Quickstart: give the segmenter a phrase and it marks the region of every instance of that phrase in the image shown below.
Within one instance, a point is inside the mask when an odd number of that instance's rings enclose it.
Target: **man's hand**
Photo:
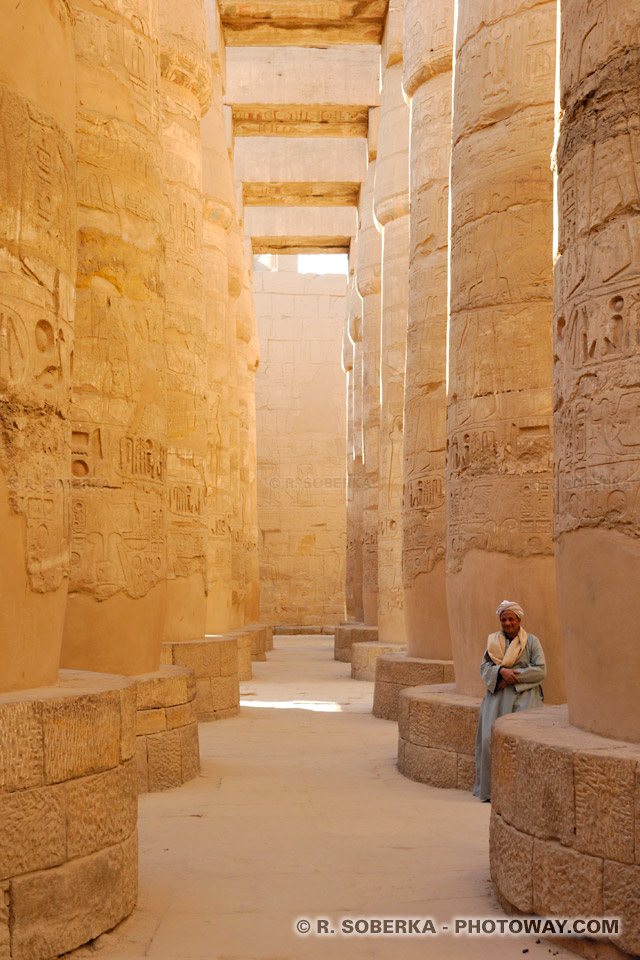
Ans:
[[[500,679],[496,686],[496,691],[500,691],[506,688],[507,684],[504,680]]]
[[[505,685],[512,685],[518,683],[518,679],[520,671],[511,669],[510,668],[502,667],[500,670],[500,679],[504,681]]]

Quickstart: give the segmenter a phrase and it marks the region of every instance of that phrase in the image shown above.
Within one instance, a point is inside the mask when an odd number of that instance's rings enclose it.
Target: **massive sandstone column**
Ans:
[[[75,81],[73,19],[65,0],[39,0],[31,5],[9,4],[0,20],[0,251],[0,553],[0,692],[54,683],[58,672],[69,572],[69,548],[66,483],[69,473],[70,434],[68,402],[76,262],[75,211]]]
[[[161,127],[166,215],[166,266],[164,336],[167,370],[167,505],[168,539],[167,599],[164,636],[166,642],[194,641],[204,636],[206,616],[206,563],[207,529],[205,511],[205,465],[207,450],[207,367],[206,316],[203,271],[202,168],[200,122],[211,97],[211,72],[203,0],[159,0],[162,115]]]
[[[555,453],[557,462],[556,547],[558,597],[567,670],[569,716],[573,725],[607,736],[640,742],[640,713],[637,706],[640,654],[637,639],[640,569],[639,471],[640,449],[638,370],[640,268],[637,239],[640,232],[637,127],[640,11],[636,2],[606,0],[596,6],[580,0],[565,0],[562,4],[562,35],[560,75],[562,117],[557,152],[559,242],[556,281]]]
[[[458,6],[451,176],[451,278],[447,444],[447,586],[449,614],[458,693],[480,695],[484,690],[477,670],[488,633],[496,630],[495,608],[504,597],[520,601],[527,614],[525,627],[540,637],[547,657],[548,677],[544,687],[548,701],[562,702],[564,687],[556,598],[552,532],[552,270],[553,192],[549,158],[553,142],[556,3],[513,0],[496,5],[492,0],[461,0]]]
[[[236,219],[227,233],[228,290],[229,296],[229,341],[231,364],[231,377],[229,387],[230,465],[232,566],[231,565],[232,595],[231,623],[234,630],[245,625],[244,603],[245,595],[245,553],[244,526],[241,491],[240,394],[242,387],[238,379],[238,358],[237,313],[239,309],[239,301],[243,287],[244,253],[242,231]]]
[[[403,523],[403,576],[405,624],[409,657],[450,660],[451,652],[445,582],[446,513],[445,508],[446,368],[449,227],[448,206],[451,129],[452,63],[454,0],[405,0],[404,92],[411,101],[410,185],[411,201],[411,236],[404,422]]]
[[[348,620],[355,620],[355,565],[356,544],[354,502],[354,469],[355,465],[354,448],[354,377],[353,373],[354,359],[354,346],[349,336],[349,317],[351,301],[351,287],[348,287],[345,302],[345,315],[342,345],[342,368],[346,376],[347,416],[346,501],[346,611]]]
[[[212,104],[202,123],[204,216],[203,225],[205,294],[206,298],[208,433],[206,505],[208,534],[207,572],[208,589],[206,625],[206,634],[220,634],[232,629],[232,595],[231,572],[232,563],[230,462],[231,428],[229,409],[231,382],[235,382],[235,317],[231,316],[229,301],[229,275],[227,259],[227,232],[233,223],[235,206],[234,187],[226,141],[222,96],[222,75],[214,67]],[[229,328],[232,318],[234,347],[231,351]]]
[[[362,521],[363,507],[363,464],[362,419],[363,362],[362,353],[362,301],[353,281],[350,289],[348,313],[348,334],[353,347],[353,372],[352,376],[353,390],[352,404],[353,408],[352,433],[353,453],[353,492],[354,580],[353,584],[354,616],[359,623],[363,621],[363,558],[362,541],[363,525]],[[355,250],[353,260],[355,261]]]
[[[76,481],[71,504],[72,564],[62,658],[62,666],[133,675],[158,668],[165,606],[166,550],[166,447],[162,224],[164,204],[159,137],[158,63],[156,3],[139,0],[127,10],[105,8],[87,0],[76,0],[78,203],[78,279],[72,401],[73,424],[71,474]]]
[[[382,312],[380,378],[380,426],[378,552],[378,638],[382,642],[403,643],[405,638],[402,587],[402,453],[404,386],[407,320],[409,237],[409,112],[402,93],[402,51],[403,3],[391,0],[382,51],[382,96],[379,139],[374,192],[374,213],[383,235],[382,266]]]
[[[363,377],[362,396],[363,452],[362,532],[362,566],[363,618],[365,625],[376,626],[378,619],[378,554],[377,549],[380,410],[380,386],[381,260],[381,237],[373,218],[373,201],[376,163],[377,139],[370,136],[367,178],[363,190],[360,228],[358,238],[355,280],[357,289],[362,299],[362,359]],[[370,128],[372,114],[378,107],[370,111]]]

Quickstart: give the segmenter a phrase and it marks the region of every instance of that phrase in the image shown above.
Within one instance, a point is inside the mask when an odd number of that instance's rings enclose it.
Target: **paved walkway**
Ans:
[[[333,637],[278,638],[267,663],[254,664],[255,679],[242,685],[242,713],[239,718],[200,725],[202,776],[178,790],[140,797],[140,899],[135,913],[115,930],[71,956],[118,960],[148,957],[157,960],[301,960],[308,958],[395,960],[477,958],[537,960],[571,954],[530,937],[458,937],[448,934],[403,937],[295,936],[292,925],[300,918],[327,918],[338,932],[341,918],[402,917],[433,918],[435,925],[448,924],[455,917],[504,916],[495,903],[488,873],[488,830],[490,807],[459,791],[441,791],[408,781],[395,770],[397,725],[370,715],[373,684],[350,680],[349,666],[333,661]]]

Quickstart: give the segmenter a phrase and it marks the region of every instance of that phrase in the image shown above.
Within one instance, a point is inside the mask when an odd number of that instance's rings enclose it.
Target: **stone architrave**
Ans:
[[[205,500],[205,472],[207,449],[207,355],[203,249],[201,120],[211,98],[211,69],[203,0],[159,0],[161,88],[161,138],[164,174],[166,267],[164,332],[167,372],[167,515],[168,537],[167,600],[164,634],[165,642],[194,641],[204,636],[207,600],[206,565],[207,531]]]
[[[356,621],[363,622],[363,596],[362,523],[363,501],[363,455],[362,432],[362,398],[363,376],[362,351],[362,301],[352,279],[349,298],[348,319],[348,334],[353,347],[353,425],[353,525],[354,547],[354,616]],[[355,249],[353,258],[355,262]]]
[[[411,102],[411,237],[404,420],[403,523],[403,587],[405,626],[409,657],[450,660],[451,652],[445,580],[446,524],[445,493],[446,403],[446,363],[449,229],[448,207],[451,125],[454,0],[405,0],[404,67],[404,93]]]
[[[365,625],[376,626],[378,618],[378,554],[377,550],[380,407],[380,387],[381,259],[381,237],[373,218],[373,198],[376,164],[376,141],[370,147],[367,177],[363,190],[360,228],[358,236],[355,283],[362,300],[362,416],[363,438],[362,543],[362,584],[363,618]]]
[[[638,85],[640,10],[631,0],[605,0],[597,4],[563,0],[560,73],[561,119],[557,149],[558,212],[558,256],[556,264],[555,374],[556,554],[558,591],[567,673],[569,718],[574,725],[600,735],[639,742],[638,679],[640,672],[640,652],[637,642],[638,585],[640,574],[640,444],[638,372],[640,264],[635,238],[639,235],[637,164]]]
[[[2,614],[0,621],[0,692],[52,684],[58,674],[69,572],[68,493],[70,434],[68,403],[76,263],[75,212],[75,180],[74,39],[72,14],[65,0],[41,0],[31,5],[12,4],[4,9],[0,25],[0,183],[0,493],[0,591]]]
[[[382,51],[382,96],[379,139],[374,191],[374,213],[383,235],[382,260],[382,307],[380,369],[380,436],[378,502],[378,636],[381,643],[403,643],[405,635],[402,584],[402,466],[404,379],[406,347],[409,247],[409,129],[410,113],[402,92],[402,51],[403,3],[391,0]]]
[[[503,598],[519,600],[526,613],[525,627],[540,637],[547,659],[546,699],[552,703],[564,700],[564,681],[556,598],[552,530],[553,496],[552,435],[552,276],[553,186],[549,160],[553,144],[556,2],[463,0],[458,5],[452,142],[449,367],[447,427],[447,596],[458,694],[480,696],[484,689],[477,669],[489,633],[496,629],[495,609]]]
[[[209,636],[232,630],[232,586],[231,579],[232,553],[230,464],[231,450],[231,425],[229,412],[232,356],[228,331],[230,310],[227,253],[227,233],[235,218],[235,200],[233,180],[226,142],[222,95],[222,77],[214,63],[212,104],[202,123],[203,177],[203,211],[204,275],[206,304],[208,433],[206,506],[208,531],[207,572],[208,595],[207,600],[206,632]],[[235,344],[233,358],[235,383]]]
[[[166,569],[166,467],[165,358],[163,342],[163,297],[164,275],[162,227],[164,203],[159,135],[159,83],[157,3],[137,0],[126,8],[97,5],[89,0],[73,0],[76,19],[78,195],[78,276],[72,395],[72,427],[71,474],[74,482],[70,514],[72,562],[61,664],[66,667],[122,674],[146,673],[158,668],[165,609]]]
[[[349,317],[352,287],[349,287],[345,303],[345,317],[342,347],[342,368],[346,376],[347,416],[347,447],[346,470],[347,479],[346,520],[346,608],[348,621],[356,620],[355,605],[356,534],[355,529],[354,496],[355,471],[354,442],[353,434],[354,430],[354,346],[349,336]]]

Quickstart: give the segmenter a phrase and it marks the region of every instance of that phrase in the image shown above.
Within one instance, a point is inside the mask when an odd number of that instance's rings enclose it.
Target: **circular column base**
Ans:
[[[494,723],[492,737],[492,814],[490,834],[491,875],[502,898],[519,911],[547,916],[620,918],[621,934],[602,938],[629,954],[640,955],[640,847],[637,842],[640,817],[640,744],[611,740],[577,729],[570,724],[566,704],[503,716]]]
[[[373,708],[373,715],[379,718],[397,721],[399,712],[399,692],[409,687],[450,683],[455,682],[453,661],[431,660],[410,657],[400,654],[379,656],[376,662]]]
[[[0,956],[9,960],[50,960],[99,936],[129,915],[137,900],[137,788],[135,758],[136,683],[129,679],[102,674],[62,670],[57,685],[0,695],[0,891],[3,897],[0,915]]]
[[[352,648],[354,644],[365,642],[377,642],[378,638],[378,628],[374,626],[367,626],[362,623],[347,623],[338,625],[335,629],[334,640],[334,658],[336,661],[350,663],[352,659]]]
[[[239,712],[238,641],[236,636],[230,633],[218,636],[208,636],[198,641],[170,643],[163,643],[161,657],[163,664],[188,667],[194,671],[196,684],[195,711],[198,721],[203,722],[237,716]]]
[[[333,635],[337,627],[333,625],[278,625],[273,628],[275,635],[287,636],[302,635],[316,636],[319,635]]]
[[[139,793],[156,792],[180,786],[198,775],[200,767],[198,729],[195,705],[196,691],[196,679],[192,669],[178,666],[162,666],[158,672],[135,676],[137,699],[136,724],[136,753]]]
[[[475,782],[475,743],[481,699],[457,693],[454,683],[441,685],[416,687],[404,690],[399,695],[399,716],[398,769],[407,778],[439,788],[472,790]]]
[[[376,673],[376,662],[380,656],[393,654],[398,655],[405,651],[407,647],[397,644],[383,643],[377,642],[360,642],[353,645],[351,661],[351,678],[357,680],[374,682]]]

